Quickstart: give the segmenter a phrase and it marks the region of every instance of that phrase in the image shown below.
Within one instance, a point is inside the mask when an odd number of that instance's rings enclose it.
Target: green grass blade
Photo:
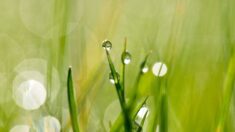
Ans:
[[[122,82],[121,80],[122,84],[122,90],[121,88],[122,95],[124,98],[125,100],[125,76],[126,64],[122,63]],[[127,43],[127,39],[125,37],[124,44],[123,55],[126,51]]]
[[[132,127],[131,120],[129,117],[129,112],[127,108],[127,106],[125,102],[125,98],[122,96],[122,92],[121,91],[122,87],[119,79],[118,78],[117,73],[115,69],[114,65],[112,61],[108,50],[106,50],[106,52],[110,68],[111,72],[112,76],[113,75],[115,83],[116,90],[118,95],[119,100],[123,114],[124,118],[124,122],[125,130],[129,132],[130,130],[131,132],[131,125]]]
[[[231,105],[231,101],[234,88],[235,74],[235,58],[234,54],[233,54],[230,59],[230,62],[229,62],[227,74],[225,79],[223,87],[224,91],[223,96],[223,100],[222,109],[220,114],[219,121],[217,128],[217,132],[224,132],[224,127],[226,118],[228,114],[230,105]]]
[[[160,125],[159,123],[160,127],[160,132],[167,132],[168,130],[168,108],[167,104],[168,106],[167,102],[167,98],[166,94],[163,94],[161,98],[160,113]]]
[[[75,92],[73,86],[72,74],[72,70],[70,67],[68,71],[67,85],[67,89],[69,106],[70,114],[72,125],[73,131],[75,132],[79,132],[78,120],[77,116],[78,117],[77,107],[76,103]]]
[[[130,100],[129,105],[129,109],[132,109],[134,107],[137,97],[138,99],[139,85],[140,81],[143,75],[143,74],[142,70],[145,65],[147,65],[147,63],[149,56],[151,52],[149,52],[146,56],[144,60],[143,61],[140,66],[140,70],[137,76],[136,83],[135,81],[134,88],[132,89],[137,89],[132,91],[134,92]]]
[[[134,108],[129,111],[130,113],[130,117],[132,120],[134,122],[138,112],[139,112],[139,111],[144,105],[144,103],[145,105],[148,98],[147,96],[146,98],[141,101],[142,102],[136,105],[135,106]],[[113,132],[115,132],[120,131],[121,125],[122,127],[123,117],[120,115],[122,114],[120,114],[113,124],[110,131]]]

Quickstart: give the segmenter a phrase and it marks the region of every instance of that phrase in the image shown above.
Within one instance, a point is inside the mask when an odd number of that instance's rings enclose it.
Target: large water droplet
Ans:
[[[113,75],[111,74],[113,73],[109,73],[109,79],[112,84],[118,83],[116,82],[120,79],[120,75],[116,72],[117,78],[115,79]]]
[[[164,76],[167,72],[167,67],[164,63],[160,62],[156,62],[153,66],[152,71],[155,76],[159,76],[160,77]]]
[[[145,106],[143,106],[139,111],[137,114],[138,117],[142,119],[143,119],[146,113],[149,112],[148,108]],[[147,115],[148,115],[148,114],[147,113]]]
[[[144,106],[138,111],[136,120],[135,121],[139,124],[141,124],[141,122],[147,113],[147,117],[148,116],[149,110],[146,106]]]
[[[112,44],[109,40],[105,40],[102,42],[102,46],[105,50],[109,50],[107,51],[111,50],[112,46]]]
[[[127,52],[123,52],[122,55],[122,63],[127,65],[128,64],[131,62],[131,54],[130,53],[126,51]]]

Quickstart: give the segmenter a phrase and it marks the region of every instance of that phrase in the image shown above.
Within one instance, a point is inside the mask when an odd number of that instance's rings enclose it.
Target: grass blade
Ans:
[[[119,79],[118,78],[117,73],[115,69],[114,65],[112,61],[108,50],[106,50],[106,54],[108,59],[109,65],[111,72],[112,76],[113,75],[115,83],[115,85],[118,96],[122,111],[123,112],[124,120],[125,131],[129,132],[129,130],[130,132],[132,127],[131,120],[129,117],[129,112],[127,108],[127,106],[125,102],[125,98],[121,95],[123,95],[121,91],[122,87]]]
[[[232,96],[234,88],[235,74],[235,55],[233,54],[230,59],[230,62],[229,62],[227,74],[225,79],[223,87],[224,91],[223,96],[223,101],[222,108],[220,114],[219,121],[216,132],[224,132],[224,127],[226,118],[228,114],[230,105],[231,103]]]
[[[69,106],[70,114],[72,125],[73,131],[75,132],[79,132],[78,119],[77,120],[78,115],[76,101],[75,94],[73,86],[72,74],[72,70],[70,67],[68,71],[67,85],[67,89]]]

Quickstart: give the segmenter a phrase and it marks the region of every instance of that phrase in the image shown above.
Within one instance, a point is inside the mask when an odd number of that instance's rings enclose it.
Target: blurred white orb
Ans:
[[[26,125],[18,125],[14,126],[14,127],[10,129],[10,132],[30,132],[30,126]]]
[[[45,88],[42,83],[38,82],[40,81],[32,80],[29,80],[22,82],[19,86],[14,88],[13,91],[13,96],[15,101],[17,105],[27,110],[33,110],[37,109],[42,105],[43,105],[46,100],[46,92]]]
[[[167,72],[167,67],[164,63],[160,62],[156,62],[153,66],[152,71],[155,76],[163,77]]]
[[[52,116],[48,116],[44,117],[40,120],[38,125],[37,127],[37,131],[42,132],[59,132],[61,131],[61,127],[60,123],[57,118],[56,118]]]

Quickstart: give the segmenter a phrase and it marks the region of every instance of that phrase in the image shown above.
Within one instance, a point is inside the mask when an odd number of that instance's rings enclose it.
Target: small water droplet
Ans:
[[[120,78],[120,75],[117,73],[116,72],[117,78],[115,80],[114,75],[113,77],[112,73],[109,73],[109,79],[112,84],[113,84],[117,83]]]
[[[142,70],[142,73],[147,73],[149,69],[148,65],[144,65],[141,70]]]
[[[112,43],[108,40],[104,40],[102,43],[102,47],[106,50],[110,51],[112,47]]]
[[[123,64],[127,64],[126,65],[130,63],[131,61],[131,54],[130,53],[126,51],[127,52],[123,52],[122,56],[122,60]]]

